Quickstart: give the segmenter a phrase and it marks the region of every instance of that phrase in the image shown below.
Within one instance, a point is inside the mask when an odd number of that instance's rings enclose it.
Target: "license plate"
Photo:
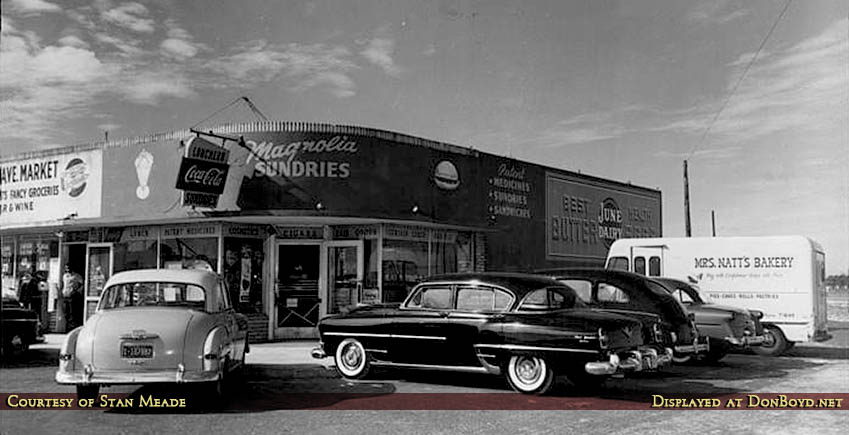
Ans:
[[[129,358],[133,359],[146,358],[152,358],[153,354],[153,345],[135,344],[124,344],[121,348],[121,354],[122,358]]]

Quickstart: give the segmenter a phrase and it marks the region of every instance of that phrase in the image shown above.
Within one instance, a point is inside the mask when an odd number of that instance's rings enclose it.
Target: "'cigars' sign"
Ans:
[[[223,192],[229,168],[229,164],[211,162],[203,160],[188,158],[184,158],[181,163],[176,184],[176,188],[182,190],[214,194],[219,195]]]

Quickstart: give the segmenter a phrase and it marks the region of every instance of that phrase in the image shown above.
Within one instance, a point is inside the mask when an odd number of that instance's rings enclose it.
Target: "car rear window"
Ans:
[[[574,291],[581,300],[585,302],[590,302],[592,299],[592,282],[588,280],[576,279],[560,279],[558,281],[574,290]]]
[[[196,285],[181,283],[155,282],[135,282],[110,286],[104,292],[98,309],[105,310],[127,307],[147,307],[152,306],[193,308],[202,310],[205,306],[205,293],[203,288]]]
[[[608,261],[607,267],[608,269],[629,271],[629,263],[627,257],[611,257]]]

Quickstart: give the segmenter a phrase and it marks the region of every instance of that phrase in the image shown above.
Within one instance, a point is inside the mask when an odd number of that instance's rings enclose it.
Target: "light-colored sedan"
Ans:
[[[118,273],[109,279],[102,294],[95,314],[81,327],[75,329],[68,334],[59,354],[59,368],[54,379],[60,384],[75,384],[78,397],[92,398],[97,396],[101,386],[121,384],[185,383],[206,383],[216,395],[220,395],[226,378],[233,372],[244,368],[247,345],[248,322],[244,316],[235,312],[230,302],[225,281],[216,274],[205,270],[178,270],[146,269]]]

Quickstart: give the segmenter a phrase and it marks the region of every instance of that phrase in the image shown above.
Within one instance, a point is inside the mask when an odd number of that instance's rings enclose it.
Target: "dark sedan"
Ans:
[[[694,314],[697,327],[700,333],[708,337],[710,342],[710,349],[704,357],[708,362],[720,361],[730,350],[761,346],[765,341],[763,330],[759,320],[763,316],[761,312],[709,303],[703,300],[697,289],[692,285],[682,281],[668,278],[653,278],[666,286],[669,291],[684,304],[688,311]]]
[[[587,309],[571,288],[547,277],[521,274],[467,273],[432,277],[416,286],[401,305],[379,305],[358,307],[345,314],[326,317],[318,325],[322,345],[313,350],[313,357],[335,356],[336,368],[343,377],[355,379],[365,377],[372,366],[387,366],[504,374],[512,388],[522,393],[541,394],[549,390],[556,374],[566,376],[576,386],[591,386],[615,373],[645,369],[657,365],[658,352],[643,345],[642,324],[635,318]]]
[[[2,356],[8,356],[18,354],[27,350],[31,344],[42,342],[43,338],[40,333],[40,324],[37,314],[33,311],[22,306],[17,300],[9,298],[3,298],[0,314],[0,336],[2,336]]]
[[[671,346],[674,351],[674,361],[685,362],[694,355],[709,350],[709,345],[704,337],[700,338],[693,316],[688,313],[683,305],[670,295],[663,285],[642,275],[617,270],[585,268],[587,269],[550,269],[537,272],[551,277],[575,290],[582,301],[591,307],[606,311],[634,316],[647,325],[654,319],[660,319],[663,331],[659,340],[653,343],[658,346]]]

